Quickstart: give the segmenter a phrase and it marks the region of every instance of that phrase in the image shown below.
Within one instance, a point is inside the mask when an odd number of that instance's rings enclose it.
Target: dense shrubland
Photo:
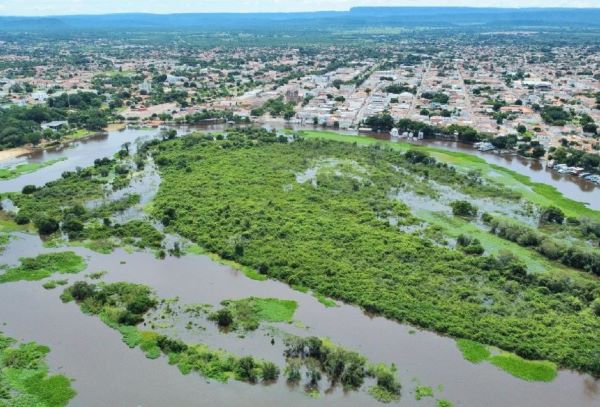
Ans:
[[[600,292],[600,284],[594,279],[568,278],[550,273],[536,275],[528,274],[526,264],[507,252],[496,256],[475,256],[438,245],[425,238],[402,232],[386,220],[395,216],[400,224],[414,224],[414,217],[404,205],[393,205],[388,191],[404,189],[411,180],[394,169],[400,168],[468,194],[501,199],[519,199],[518,194],[472,175],[465,174],[425,156],[413,152],[407,155],[379,146],[360,148],[353,144],[316,140],[298,140],[292,143],[268,131],[255,129],[229,133],[223,141],[209,135],[195,135],[147,146],[160,168],[163,180],[153,207],[154,216],[168,224],[168,228],[199,244],[209,251],[292,285],[309,288],[320,294],[357,304],[370,311],[451,335],[498,346],[527,358],[553,360],[561,365],[600,374],[600,347],[596,339],[600,330],[600,318],[594,314],[593,305]],[[360,179],[335,170],[315,171],[316,183],[298,183],[295,177],[325,159],[355,162],[368,172]]]
[[[600,276],[600,250],[584,245],[578,245],[554,238],[543,232],[522,224],[506,219],[497,219],[487,215],[486,220],[490,227],[490,232],[505,239],[515,242],[521,246],[533,248],[546,257],[551,260],[559,261],[563,264],[567,266],[587,271]],[[595,223],[586,221],[585,225],[587,225],[595,230]],[[543,222],[549,222],[547,216],[543,217],[549,211],[545,211],[542,215]],[[556,215],[554,215],[550,218],[556,220]]]
[[[32,224],[41,236],[53,238],[67,237],[70,241],[91,242],[90,247],[100,251],[110,251],[114,246],[123,244],[141,248],[160,249],[163,236],[152,224],[145,220],[135,219],[121,224],[111,221],[111,216],[140,203],[140,196],[135,194],[125,194],[122,198],[108,200],[96,206],[89,206],[89,202],[101,200],[110,194],[110,190],[121,189],[129,184],[133,171],[128,161],[105,158],[96,160],[93,166],[63,173],[60,179],[52,181],[41,187],[30,185],[25,186],[21,193],[12,193],[7,195],[19,209],[17,213],[11,215],[14,221],[20,225]],[[128,153],[123,149],[120,154],[126,157]]]

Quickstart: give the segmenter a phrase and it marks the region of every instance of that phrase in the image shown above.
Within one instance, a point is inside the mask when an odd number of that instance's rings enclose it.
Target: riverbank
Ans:
[[[114,132],[123,130],[127,127],[125,123],[111,123],[101,132],[85,130],[78,130],[73,133],[66,136],[60,140],[43,142],[36,146],[17,147],[4,150],[0,150],[0,163],[12,160],[22,156],[32,154],[32,153],[45,150],[49,148],[53,148],[59,145],[64,145],[76,141],[87,139],[103,132]]]
[[[502,183],[514,189],[520,193],[528,200],[540,206],[556,206],[561,208],[567,215],[576,217],[585,216],[595,220],[600,220],[600,212],[589,207],[582,203],[567,197],[552,185],[532,181],[530,177],[503,166],[489,163],[483,158],[469,153],[424,145],[413,144],[405,141],[388,141],[362,136],[355,136],[326,131],[300,131],[301,135],[308,138],[318,138],[339,141],[356,143],[360,145],[373,145],[384,143],[391,148],[402,151],[415,150],[425,152],[443,162],[468,170],[479,171],[483,176]]]
[[[18,147],[17,148],[13,148],[4,150],[0,150],[0,162],[9,160],[28,154],[30,154],[33,150],[32,148]]]

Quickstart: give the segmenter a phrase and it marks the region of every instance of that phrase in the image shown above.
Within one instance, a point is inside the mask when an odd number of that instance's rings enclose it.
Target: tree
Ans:
[[[546,151],[544,147],[540,145],[533,147],[531,154],[532,157],[537,158],[543,157],[546,153]]]
[[[565,216],[562,210],[556,207],[552,206],[543,210],[540,216],[540,223],[551,223],[562,224]]]
[[[216,312],[212,318],[211,319],[215,320],[220,327],[228,327],[232,325],[233,321],[233,316],[231,312],[228,308],[223,308]]]
[[[49,235],[59,230],[59,223],[55,219],[49,218],[40,218],[35,222],[35,226],[36,226],[40,235]]]
[[[89,297],[93,295],[95,291],[95,285],[82,281],[77,281],[73,285],[69,290],[70,293],[73,298],[74,299],[79,302],[84,300]]]
[[[450,204],[452,209],[453,215],[461,217],[474,217],[477,215],[478,209],[473,205],[470,202],[462,200],[454,201]]]
[[[279,376],[280,371],[279,368],[273,363],[268,361],[263,363],[262,368],[262,380],[265,381],[276,381]]]
[[[236,374],[238,378],[244,381],[250,382],[252,383],[256,381],[257,374],[256,369],[256,364],[254,360],[251,356],[246,356],[239,359],[236,368]]]

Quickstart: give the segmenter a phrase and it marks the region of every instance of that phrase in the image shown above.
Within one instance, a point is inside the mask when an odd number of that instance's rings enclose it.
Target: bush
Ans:
[[[600,298],[595,299],[591,305],[591,308],[593,312],[596,316],[600,317]]]
[[[556,207],[552,206],[544,209],[540,216],[540,223],[551,223],[562,224],[564,220],[565,216],[562,210]]]
[[[264,362],[262,366],[262,380],[265,381],[275,381],[278,379],[280,371],[279,369],[274,363],[270,362]]]
[[[20,225],[25,225],[29,223],[30,221],[30,220],[26,215],[22,214],[17,214],[14,219],[17,224]]]
[[[222,327],[228,327],[232,325],[233,323],[233,316],[230,310],[226,308],[224,308],[219,310],[215,313],[210,316],[210,319],[216,321],[219,326]]]
[[[450,205],[452,209],[453,215],[463,217],[474,217],[477,215],[478,209],[473,205],[467,201],[460,200],[458,201],[453,201]]]
[[[51,218],[42,218],[34,222],[37,228],[40,235],[49,235],[59,230],[59,223],[55,220]]]
[[[69,291],[72,297],[78,302],[83,301],[87,298],[93,295],[95,291],[95,285],[82,281],[80,281],[73,284]]]
[[[25,194],[31,194],[37,191],[37,187],[34,185],[25,185],[22,190],[22,193]]]

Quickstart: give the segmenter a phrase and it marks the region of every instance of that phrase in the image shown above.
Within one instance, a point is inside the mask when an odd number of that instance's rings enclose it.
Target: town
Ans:
[[[80,137],[119,124],[139,125],[229,123],[267,123],[272,125],[390,133],[399,138],[444,138],[475,144],[479,150],[513,151],[524,156],[549,159],[551,164],[564,164],[598,183],[600,144],[598,137],[600,114],[600,55],[593,46],[546,47],[514,44],[491,46],[472,44],[450,44],[438,38],[427,48],[408,41],[397,46],[363,47],[333,46],[306,49],[301,47],[199,48],[190,46],[175,50],[165,45],[136,45],[114,39],[92,47],[81,41],[58,41],[24,48],[19,40],[3,41],[0,51],[0,122],[0,146],[7,148],[56,139],[58,131]],[[31,117],[31,124],[14,122],[11,112]]]

